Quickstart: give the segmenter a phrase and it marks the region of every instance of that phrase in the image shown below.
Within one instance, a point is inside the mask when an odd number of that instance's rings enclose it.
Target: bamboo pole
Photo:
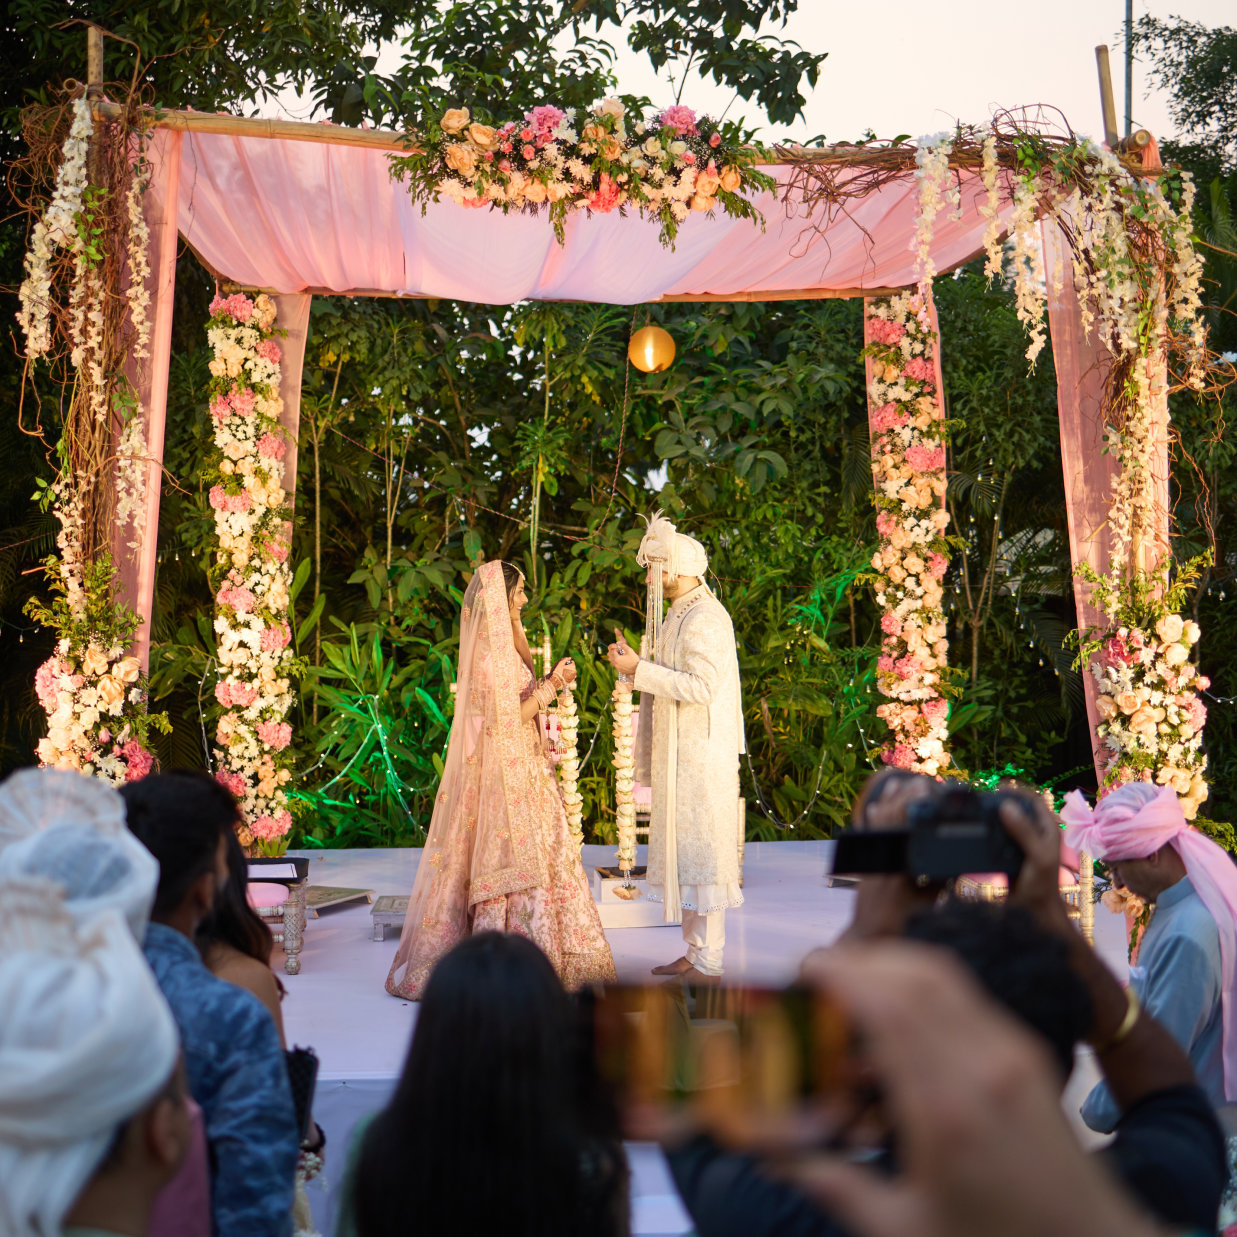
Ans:
[[[103,32],[100,27],[91,24],[87,28],[87,98],[96,99],[101,97],[104,77],[103,42]]]
[[[1098,45],[1095,49],[1100,89],[1102,114],[1106,143],[1111,150],[1116,150],[1119,138],[1117,126],[1117,118],[1109,57],[1109,49],[1107,45]]]

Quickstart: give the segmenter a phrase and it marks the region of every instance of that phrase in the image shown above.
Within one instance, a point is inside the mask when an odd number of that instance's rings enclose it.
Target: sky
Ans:
[[[996,109],[1046,103],[1061,110],[1077,134],[1103,135],[1094,49],[1100,43],[1110,44],[1119,124],[1123,123],[1124,62],[1120,42],[1125,0],[1034,0],[1034,4],[1012,4],[997,0],[880,0],[800,0],[800,9],[783,29],[769,26],[768,32],[799,42],[808,52],[829,52],[805,109],[805,118],[789,135],[802,140],[822,134],[828,142],[857,139],[869,128],[880,137],[934,133],[962,122],[984,124]],[[1235,0],[1134,0],[1134,15],[1179,16],[1211,26],[1232,25],[1237,15]],[[674,87],[658,80],[648,62],[622,47],[616,64],[620,91],[646,95],[657,104],[673,102]],[[1146,96],[1148,77],[1136,62],[1134,77],[1134,122],[1161,138],[1174,131],[1163,96]],[[687,83],[681,102],[714,116],[732,104],[732,93],[698,78]],[[259,109],[266,115],[282,114],[308,119],[308,108],[292,95]],[[729,117],[747,112],[749,123],[756,120],[754,108],[736,101]],[[397,50],[384,48],[380,69],[397,63]],[[787,133],[762,131],[766,141]]]

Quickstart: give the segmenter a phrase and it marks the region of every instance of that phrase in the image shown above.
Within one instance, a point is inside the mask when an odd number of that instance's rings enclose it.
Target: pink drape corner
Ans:
[[[175,287],[179,185],[183,133],[159,128],[151,138],[145,153],[150,165],[150,179],[142,204],[150,235],[148,288],[151,331],[149,357],[140,362],[131,360],[126,372],[136,391],[145,424],[145,522],[141,537],[135,540],[130,524],[112,530],[112,552],[117,571],[116,599],[134,608],[141,621],[131,650],[146,671],[149,665],[152,615],[157,561],[158,527]]]
[[[276,326],[288,332],[279,340],[282,354],[280,393],[283,403],[280,421],[287,435],[287,450],[284,460],[284,485],[290,506],[294,504],[296,487],[302,372],[308,333],[312,296],[306,292],[274,296],[277,309]]]
[[[1067,241],[1056,223],[1044,223],[1043,230],[1049,320],[1056,373],[1061,450],[1071,565],[1086,564],[1102,575],[1110,566],[1110,535],[1107,519],[1118,468],[1114,456],[1104,453],[1103,391],[1112,356],[1094,333],[1084,335]],[[1164,357],[1157,357],[1152,364],[1152,398],[1156,411],[1157,437],[1153,467],[1155,493],[1152,511],[1145,514],[1148,531],[1139,565],[1152,568],[1169,552],[1168,445],[1168,417]],[[1102,780],[1103,767],[1097,730],[1094,678],[1083,668],[1083,685],[1097,777]],[[1075,576],[1074,593],[1079,629],[1102,626],[1105,617],[1089,602],[1089,586]]]

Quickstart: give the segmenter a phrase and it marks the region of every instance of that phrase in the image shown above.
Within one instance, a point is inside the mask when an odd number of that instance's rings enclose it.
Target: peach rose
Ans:
[[[470,114],[468,108],[460,108],[456,109],[449,109],[442,118],[440,125],[444,132],[453,135],[460,133],[469,124]]]
[[[613,138],[608,138],[601,143],[600,150],[604,158],[611,161],[618,161],[621,157],[623,153],[623,147],[621,143]]]
[[[1192,620],[1188,620],[1184,623],[1182,634],[1180,638],[1183,643],[1191,645],[1197,642],[1200,637],[1201,631],[1198,623]]]
[[[692,198],[690,204],[692,210],[698,212],[705,212],[713,209],[715,203],[715,199],[702,193],[695,193]]]
[[[446,149],[445,158],[448,167],[463,177],[470,178],[475,174],[476,166],[476,155],[470,147],[460,144],[453,144]]]
[[[696,181],[696,189],[698,193],[711,197],[716,195],[720,186],[720,176],[706,171],[698,174]]]
[[[110,675],[105,675],[98,682],[98,696],[105,707],[110,711],[118,707],[123,703],[125,695],[125,689],[123,685]]]
[[[1140,702],[1139,696],[1136,693],[1127,691],[1119,694],[1115,698],[1117,706],[1124,715],[1131,715],[1139,708]]]
[[[90,675],[100,675],[107,671],[109,663],[105,651],[92,643],[87,649],[82,661],[83,672]]]
[[[468,126],[468,137],[471,142],[482,151],[492,150],[497,146],[497,140],[495,131],[492,127],[482,124],[474,123]]]
[[[1116,701],[1110,695],[1098,695],[1095,702],[1096,710],[1101,720],[1108,721],[1117,715],[1118,709]]]
[[[739,190],[741,183],[741,174],[738,169],[732,166],[728,166],[721,171],[719,178],[719,183],[722,191],[733,193]]]
[[[540,203],[545,201],[547,197],[547,193],[546,186],[539,181],[535,180],[530,180],[524,191],[524,196],[527,201],[535,203]]]
[[[1152,710],[1142,705],[1129,717],[1129,728],[1136,733],[1150,737],[1156,734],[1156,722]]]
[[[559,201],[566,197],[570,192],[570,187],[565,183],[558,181],[552,181],[546,188],[546,198],[551,204]]]
[[[598,108],[598,112],[602,115],[610,116],[620,120],[625,115],[625,107],[620,99],[613,97],[609,97],[604,99]]]
[[[1172,644],[1180,640],[1184,629],[1184,623],[1180,616],[1173,614],[1169,614],[1160,619],[1157,623],[1155,629],[1157,634],[1164,643]]]

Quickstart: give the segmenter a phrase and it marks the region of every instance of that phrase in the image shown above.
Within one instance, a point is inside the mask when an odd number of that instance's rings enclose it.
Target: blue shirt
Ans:
[[[1131,969],[1131,983],[1144,1009],[1166,1028],[1187,1052],[1199,1084],[1215,1107],[1225,1104],[1223,1057],[1222,971],[1219,935],[1214,921],[1187,876],[1159,895],[1139,953],[1139,965]],[[1111,1132],[1122,1114],[1103,1081],[1089,1093],[1080,1110],[1085,1123],[1093,1130]]]
[[[270,1014],[251,993],[210,974],[193,943],[180,932],[152,922],[145,937],[144,952],[180,1031],[190,1092],[203,1111],[210,1156],[213,1228],[218,1237],[291,1237],[295,1172],[300,1144],[284,1052]]]

